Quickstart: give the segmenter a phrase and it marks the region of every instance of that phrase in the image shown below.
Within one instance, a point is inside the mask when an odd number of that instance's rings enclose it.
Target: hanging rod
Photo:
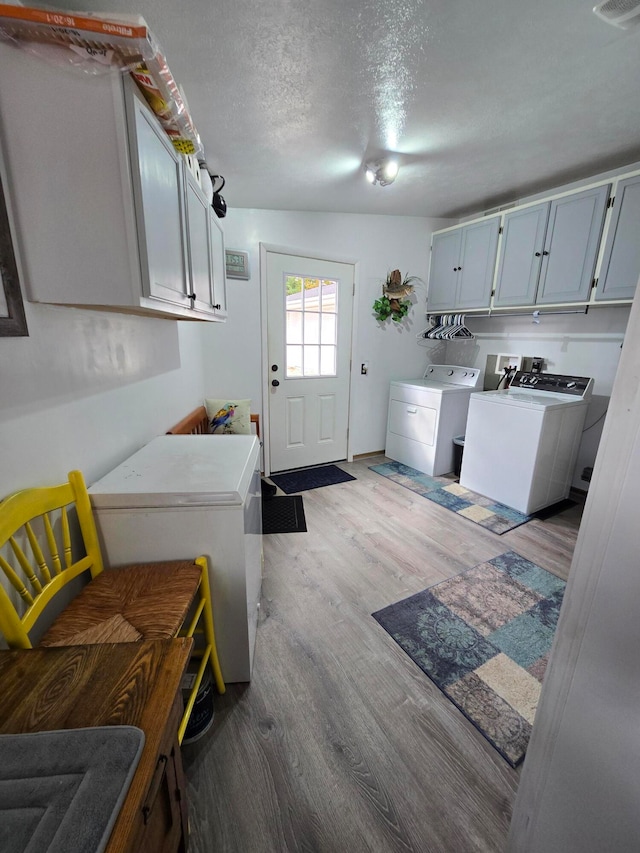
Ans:
[[[506,312],[490,311],[485,314],[467,314],[467,319],[484,318],[515,317],[523,317],[532,316],[534,320],[538,319],[544,316],[556,315],[579,314],[587,314],[590,306],[586,306],[583,310],[552,311],[539,311],[539,310],[523,312]],[[428,317],[439,316],[435,314],[428,314]]]

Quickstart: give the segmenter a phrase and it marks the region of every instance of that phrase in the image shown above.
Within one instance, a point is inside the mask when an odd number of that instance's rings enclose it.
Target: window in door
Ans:
[[[287,275],[284,282],[286,290],[286,330],[285,334],[286,354],[286,378],[332,377],[337,375],[337,281],[291,275]]]

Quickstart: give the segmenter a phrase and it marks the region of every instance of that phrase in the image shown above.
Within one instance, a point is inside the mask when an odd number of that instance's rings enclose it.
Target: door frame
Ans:
[[[309,258],[322,261],[348,264],[354,266],[354,285],[352,297],[353,303],[350,336],[350,360],[348,406],[347,461],[353,461],[350,425],[352,421],[353,393],[355,375],[355,366],[353,356],[357,343],[357,332],[356,313],[358,305],[360,262],[354,258],[274,244],[260,242],[260,293],[261,315],[261,332],[262,412],[261,436],[263,444],[263,456],[264,474],[268,477],[271,471],[270,451],[269,384],[268,374],[267,305],[267,256],[269,252]]]

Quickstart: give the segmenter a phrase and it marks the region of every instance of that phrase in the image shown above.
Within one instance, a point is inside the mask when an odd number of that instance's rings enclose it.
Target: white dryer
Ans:
[[[473,395],[469,407],[460,480],[462,486],[526,514],[530,514],[566,498],[569,494],[587,408],[593,385],[592,378],[542,373],[538,374],[518,372],[507,390],[489,391]]]
[[[403,463],[434,477],[454,470],[454,453],[453,438],[464,434],[470,395],[475,390],[482,387],[482,371],[476,368],[447,365],[429,365],[421,379],[396,380],[391,382],[385,454],[389,458]]]

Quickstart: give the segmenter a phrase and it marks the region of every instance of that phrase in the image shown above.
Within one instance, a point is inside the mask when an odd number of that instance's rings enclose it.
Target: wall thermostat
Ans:
[[[235,250],[225,250],[226,272],[227,278],[249,280],[250,276],[249,272],[248,253]]]

